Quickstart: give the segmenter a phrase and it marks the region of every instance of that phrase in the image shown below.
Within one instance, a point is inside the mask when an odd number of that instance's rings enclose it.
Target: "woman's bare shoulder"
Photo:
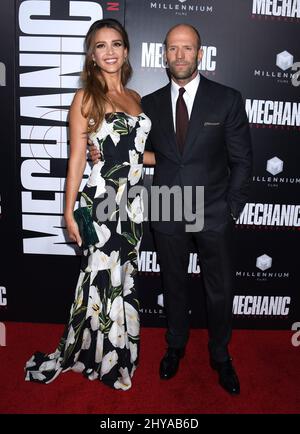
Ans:
[[[132,89],[127,89],[128,91],[137,102],[140,103],[141,99],[141,95],[140,97],[139,93]]]

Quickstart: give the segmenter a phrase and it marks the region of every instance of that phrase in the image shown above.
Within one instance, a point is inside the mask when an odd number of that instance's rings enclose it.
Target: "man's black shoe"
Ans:
[[[212,368],[218,372],[219,376],[219,383],[229,394],[236,395],[240,393],[240,386],[238,377],[233,367],[230,359],[224,362],[217,362],[211,359],[210,362]]]
[[[166,353],[162,360],[161,359],[160,367],[159,371],[161,380],[162,379],[169,379],[173,377],[174,377],[178,370],[179,364],[180,359],[184,356],[184,348],[168,348]]]

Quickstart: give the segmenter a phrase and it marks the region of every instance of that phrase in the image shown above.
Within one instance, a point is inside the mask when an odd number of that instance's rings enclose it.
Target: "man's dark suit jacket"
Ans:
[[[252,167],[252,153],[249,126],[241,94],[237,91],[229,87],[214,82],[201,75],[200,83],[195,97],[184,148],[182,156],[177,148],[173,122],[170,84],[142,98],[143,111],[148,115],[152,122],[152,128],[146,143],[146,150],[155,151],[156,163],[153,181],[153,186],[204,186],[204,230],[212,229],[229,220],[238,217],[247,200],[248,190]],[[152,223],[153,229],[170,235],[183,226],[174,220],[170,222],[157,221]]]

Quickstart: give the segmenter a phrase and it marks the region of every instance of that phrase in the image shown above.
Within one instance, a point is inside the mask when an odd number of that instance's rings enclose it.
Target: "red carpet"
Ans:
[[[135,374],[132,389],[126,392],[112,390],[97,381],[91,382],[78,373],[68,372],[62,374],[52,383],[48,385],[24,382],[23,367],[25,362],[35,350],[53,351],[63,330],[63,326],[39,324],[6,322],[7,347],[0,347],[0,378],[1,384],[0,413],[89,413],[108,414],[118,413],[191,414],[214,413],[300,413],[300,348],[291,345],[291,331],[256,331],[242,330],[234,331],[231,350],[241,383],[241,396],[230,397],[217,383],[216,373],[208,366],[207,335],[205,330],[192,330],[185,358],[181,361],[181,369],[174,379],[167,381],[160,380],[158,374],[159,361],[165,349],[163,329],[142,328],[141,362]]]

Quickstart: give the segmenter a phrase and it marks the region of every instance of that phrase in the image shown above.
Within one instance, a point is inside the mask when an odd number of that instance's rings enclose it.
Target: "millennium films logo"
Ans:
[[[139,311],[139,312],[143,314],[158,315],[159,317],[163,317],[165,316],[164,311],[164,298],[162,293],[160,293],[157,297],[157,306],[156,306],[152,308],[141,307]]]
[[[296,185],[300,184],[300,177],[285,176],[286,170],[284,172],[284,161],[276,156],[275,156],[267,160],[266,164],[265,169],[267,173],[252,176],[252,181],[261,185],[265,185],[269,188],[279,188],[283,185]]]
[[[163,12],[168,12],[168,14],[173,13],[178,16],[187,16],[190,14],[209,14],[213,13],[213,6],[205,2],[201,2],[198,0],[175,0],[171,1],[149,1],[150,9],[155,9],[159,10]]]
[[[297,67],[294,67],[294,57],[291,53],[285,50],[275,55],[274,58],[274,68],[266,70],[264,69],[254,69],[253,75],[254,74],[255,79],[272,80],[279,84],[286,84],[293,85],[293,84],[297,77],[298,72]]]
[[[273,175],[276,175],[282,172],[283,168],[283,161],[277,157],[273,157],[267,161],[267,165],[266,170]]]
[[[287,279],[290,277],[290,273],[285,271],[275,271],[271,270],[272,266],[272,259],[269,255],[264,253],[256,258],[256,264],[255,262],[256,268],[261,271],[251,270],[242,270],[236,271],[236,278],[244,278],[253,279],[260,282],[264,282],[272,280],[278,280]]]
[[[245,108],[249,121],[250,127],[261,128],[272,128],[277,129],[277,128],[300,131],[300,102],[269,100],[250,99],[246,99],[245,104]]]
[[[300,17],[300,0],[252,0],[252,18],[256,18],[261,19],[261,18],[273,20],[284,21],[298,21]]]

